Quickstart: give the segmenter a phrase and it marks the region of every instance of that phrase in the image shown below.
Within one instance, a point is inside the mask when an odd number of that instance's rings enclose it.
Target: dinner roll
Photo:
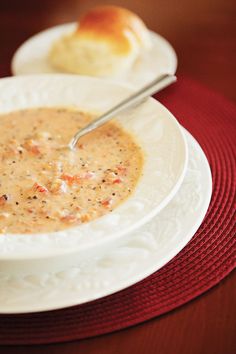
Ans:
[[[137,15],[126,9],[114,6],[99,6],[90,10],[83,16],[80,19],[78,27],[74,33],[63,37],[53,44],[49,57],[52,65],[61,70],[68,72],[85,75],[98,76],[114,76],[129,70],[139,55],[142,49],[148,49],[150,45],[149,33],[144,23]]]

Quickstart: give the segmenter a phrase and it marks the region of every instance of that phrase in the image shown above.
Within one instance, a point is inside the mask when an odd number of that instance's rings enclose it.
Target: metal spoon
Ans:
[[[134,106],[138,103],[141,103],[144,99],[153,94],[160,91],[169,85],[177,80],[176,76],[168,74],[164,74],[153,81],[119,103],[115,106],[99,117],[77,132],[69,143],[68,147],[72,150],[74,149],[78,141],[81,137],[99,127],[107,122],[113,118],[117,114],[121,113],[121,112]]]

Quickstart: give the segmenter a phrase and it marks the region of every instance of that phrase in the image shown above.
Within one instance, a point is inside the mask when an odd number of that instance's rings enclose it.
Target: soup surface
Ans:
[[[111,122],[81,138],[76,149],[71,151],[65,147],[75,132],[95,118],[86,113],[62,108],[39,108],[13,112],[8,114],[0,115],[0,233],[32,233],[53,232],[87,222],[110,212],[131,194],[135,187],[142,171],[143,159],[142,151],[131,135],[123,130],[118,124]]]

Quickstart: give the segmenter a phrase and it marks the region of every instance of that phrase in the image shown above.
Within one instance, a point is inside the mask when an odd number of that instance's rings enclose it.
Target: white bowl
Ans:
[[[18,234],[0,235],[0,271],[27,271],[30,265],[31,270],[39,271],[43,268],[63,269],[87,257],[88,252],[95,255],[108,249],[115,242],[122,242],[126,234],[136,229],[148,221],[159,212],[174,197],[182,182],[186,169],[188,152],[184,135],[179,124],[169,111],[154,99],[149,98],[146,102],[132,110],[125,113],[117,119],[126,129],[133,133],[144,152],[145,158],[143,174],[134,193],[122,204],[111,213],[86,224],[57,232],[40,234],[22,235]],[[93,112],[103,112],[124,98],[131,94],[132,90],[128,87],[93,78],[68,75],[37,75],[35,76],[22,76],[4,79],[0,79],[0,114],[21,109],[37,107],[50,107],[67,106]]]

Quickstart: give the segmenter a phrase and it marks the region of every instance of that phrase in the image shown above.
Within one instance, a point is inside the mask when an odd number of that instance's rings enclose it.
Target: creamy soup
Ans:
[[[92,220],[112,211],[133,192],[142,171],[143,159],[142,152],[131,135],[122,129],[118,124],[111,122],[81,138],[76,149],[71,151],[65,147],[75,132],[95,118],[86,113],[62,108],[40,108],[13,112],[8,114],[0,115],[0,233],[39,233],[56,231],[81,224]]]

